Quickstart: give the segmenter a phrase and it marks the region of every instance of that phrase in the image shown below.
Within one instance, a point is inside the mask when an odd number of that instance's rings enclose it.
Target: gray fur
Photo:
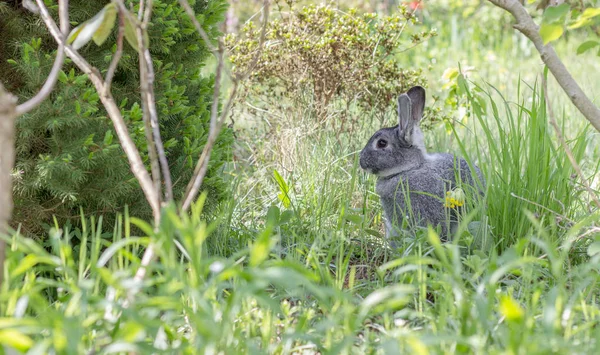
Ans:
[[[399,95],[398,106],[399,126],[381,129],[374,134],[360,154],[360,162],[361,168],[378,176],[376,190],[381,200],[387,222],[386,224],[387,234],[393,234],[392,228],[400,228],[407,216],[409,227],[433,225],[441,225],[443,238],[448,237],[448,231],[453,229],[455,223],[444,207],[446,193],[458,185],[455,177],[459,176],[464,190],[469,185],[478,189],[479,193],[486,184],[478,167],[473,166],[480,183],[474,181],[467,162],[450,154],[440,153],[428,154],[425,148],[423,134],[419,127],[419,123],[422,118],[425,100],[425,90],[421,87],[414,87],[405,94]],[[387,144],[383,146],[380,140],[384,140]]]

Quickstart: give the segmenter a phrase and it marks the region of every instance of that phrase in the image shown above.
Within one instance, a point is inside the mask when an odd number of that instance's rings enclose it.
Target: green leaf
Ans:
[[[564,17],[569,11],[570,7],[568,3],[564,3],[558,6],[550,6],[545,9],[543,16],[543,23],[549,24],[557,21]]]
[[[105,134],[105,136],[103,142],[105,146],[108,146],[112,144],[113,138],[112,131],[108,130],[107,130]]]
[[[362,224],[363,220],[362,216],[355,214],[346,214],[344,217],[346,220],[356,225],[360,225],[359,226]]]
[[[116,18],[117,13],[117,9],[115,4],[111,2],[105,6],[104,10],[105,12],[102,20],[100,25],[94,33],[92,38],[98,46],[102,45],[108,37],[114,26]]]
[[[394,285],[379,289],[373,292],[362,301],[360,305],[360,316],[363,317],[367,315],[372,309],[396,309],[405,306],[410,300],[410,298],[414,292],[414,288],[409,285],[404,285]]]
[[[280,189],[280,193],[277,195],[279,199],[282,203],[285,208],[289,208],[291,204],[291,202],[289,198],[289,187],[283,178],[278,172],[277,170],[274,170],[273,175],[274,173],[274,177],[278,184]]]
[[[124,35],[126,40],[132,48],[139,52],[136,28],[139,26],[139,22],[135,16],[129,12],[124,15]],[[143,30],[143,38],[144,46],[147,48],[149,44],[149,40],[147,32]]]
[[[600,241],[596,241],[589,245],[588,248],[587,252],[589,256],[593,256],[600,253]]]
[[[591,24],[592,21],[589,19],[584,18],[580,18],[572,24],[566,27],[570,30],[575,29]]]
[[[10,329],[6,329],[4,330],[0,330],[0,343],[6,346],[11,347],[20,351],[23,352],[29,349],[34,343],[32,339],[28,336],[16,330]]]
[[[600,8],[589,8],[584,10],[582,14],[571,24],[568,27],[568,29],[575,29],[590,25],[592,24],[592,19],[600,15]]]
[[[29,254],[21,260],[18,266],[10,273],[11,277],[15,277],[29,270],[38,264],[46,264],[54,266],[58,266],[60,262],[52,257],[46,257],[33,254]]]
[[[500,308],[500,312],[508,321],[512,321],[517,322],[523,319],[524,311],[520,304],[511,297],[507,295],[501,297],[499,308]]]
[[[148,238],[133,237],[125,239],[122,239],[110,245],[102,254],[96,263],[96,267],[100,268],[105,266],[112,257],[121,249],[127,246],[141,244],[142,246],[147,239]]]
[[[600,8],[588,8],[584,10],[581,16],[582,18],[586,19],[590,19],[600,15]]]
[[[600,43],[596,41],[592,40],[590,40],[581,44],[577,49],[577,53],[578,55],[583,53],[599,45]]]
[[[84,22],[72,30],[68,37],[67,43],[72,44],[74,49],[78,49],[82,47],[90,41],[93,37],[104,21],[107,12],[107,8],[110,4],[101,9],[93,18]],[[114,19],[113,22],[114,25]]]
[[[61,70],[58,75],[58,80],[62,83],[67,83],[68,79],[68,78],[65,72]]]
[[[562,25],[558,25],[548,24],[543,23],[540,29],[540,36],[542,37],[544,44],[545,45],[552,41],[556,40],[561,37],[564,31]]]
[[[280,225],[288,223],[292,218],[294,216],[294,212],[292,210],[289,210],[282,212],[279,220],[279,223]]]
[[[458,90],[459,94],[463,95],[467,93],[468,93],[468,84],[463,74],[461,73],[460,73],[457,78]]]

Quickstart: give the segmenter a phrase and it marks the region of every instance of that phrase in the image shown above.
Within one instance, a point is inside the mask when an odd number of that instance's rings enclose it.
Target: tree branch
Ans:
[[[158,114],[156,110],[156,102],[154,90],[154,80],[155,76],[153,67],[153,63],[149,49],[150,48],[144,48],[143,57],[146,63],[146,67],[148,75],[147,85],[148,85],[146,95],[149,109],[151,126],[162,173],[164,184],[165,182],[165,201],[169,202],[173,200],[173,190],[170,170],[160,132],[160,127],[158,119]],[[142,30],[146,32],[152,13],[153,4],[152,0],[145,0],[147,1],[142,24]]]
[[[211,109],[211,118],[209,136],[194,170],[194,174],[191,179],[186,189],[181,209],[185,211],[190,207],[197,195],[204,179],[207,171],[211,153],[236,96],[240,81],[244,80],[251,73],[258,61],[262,52],[266,36],[269,14],[269,0],[264,0],[261,34],[257,50],[251,62],[246,71],[238,75],[233,78],[232,90],[226,103],[223,111],[219,117],[218,111],[218,100],[220,93],[220,82],[218,85],[216,80],[220,80],[223,67],[223,45],[220,41],[218,49],[214,49],[208,40],[208,36],[202,28],[196,18],[192,8],[186,0],[180,0],[179,2],[185,9],[200,35],[205,41],[209,48],[217,58],[217,71],[215,79],[215,89],[213,93],[213,101]]]
[[[9,229],[9,222],[11,218],[13,206],[12,193],[12,184],[11,173],[14,167],[15,153],[15,121],[18,116],[16,110],[17,98],[5,90],[0,81],[0,234],[8,233]],[[0,285],[2,285],[4,273],[4,264],[6,253],[5,249],[6,245],[4,240],[0,240]]]
[[[65,45],[62,37],[55,23],[42,0],[36,0],[43,20],[52,35],[59,44],[63,44],[67,55],[80,70],[84,72],[88,76],[98,92],[101,93],[100,98],[112,122],[122,147],[128,159],[131,170],[140,184],[146,198],[152,208],[155,220],[158,220],[160,216],[160,205],[157,203],[158,199],[157,194],[153,187],[151,178],[143,163],[138,150],[130,136],[127,128],[118,106],[115,102],[110,92],[103,94],[105,83],[97,69],[93,67],[75,50],[70,45]]]
[[[50,94],[53,90],[64,62],[65,56],[64,43],[69,30],[68,4],[68,0],[61,0],[59,3],[59,18],[61,29],[61,33],[63,40],[59,44],[55,60],[51,70],[44,84],[38,93],[33,97],[22,104],[18,105],[16,108],[16,112],[17,116],[25,114],[41,104]]]
[[[559,84],[575,106],[592,125],[596,130],[600,131],[600,109],[592,103],[571,75],[550,44],[544,45],[543,41],[539,33],[539,28],[528,13],[522,4],[517,0],[488,0],[494,5],[503,9],[510,13],[516,20],[514,27],[527,37],[534,44],[542,59]]]
[[[51,70],[43,86],[35,96],[17,107],[17,98],[6,91],[0,82],[0,233],[7,233],[9,229],[9,223],[13,209],[11,173],[14,167],[15,155],[15,124],[16,118],[32,110],[43,102],[51,93],[56,83],[65,58],[65,41],[69,30],[68,11],[68,0],[59,0],[59,10],[60,32],[54,24],[56,37],[59,38],[57,54]],[[5,242],[1,239],[0,244],[0,285],[2,284],[4,273],[4,263],[6,255]],[[38,14],[38,9],[32,1],[27,2],[23,1],[23,6]]]

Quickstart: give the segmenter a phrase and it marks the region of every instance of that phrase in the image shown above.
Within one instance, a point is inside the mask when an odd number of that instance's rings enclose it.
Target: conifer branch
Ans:
[[[110,92],[106,93],[104,91],[105,82],[97,69],[90,64],[74,49],[70,45],[66,45],[56,24],[42,0],[36,0],[39,8],[42,19],[51,34],[59,44],[63,44],[67,55],[79,69],[87,75],[100,95],[100,99],[104,106],[112,122],[120,142],[122,148],[127,156],[130,167],[134,175],[140,184],[146,198],[150,205],[153,212],[154,220],[158,221],[160,217],[160,205],[156,202],[159,200],[157,192],[153,187],[152,181],[150,176],[144,165],[139,152],[128,132],[127,126],[123,118],[119,108]]]

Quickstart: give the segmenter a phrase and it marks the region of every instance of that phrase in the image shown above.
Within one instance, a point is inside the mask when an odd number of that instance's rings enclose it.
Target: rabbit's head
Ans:
[[[390,176],[417,168],[425,162],[426,156],[423,134],[418,125],[423,115],[425,100],[425,89],[419,86],[415,86],[398,97],[398,114],[399,122],[398,126],[381,129],[374,134],[360,153],[360,164],[361,168],[380,177]]]

